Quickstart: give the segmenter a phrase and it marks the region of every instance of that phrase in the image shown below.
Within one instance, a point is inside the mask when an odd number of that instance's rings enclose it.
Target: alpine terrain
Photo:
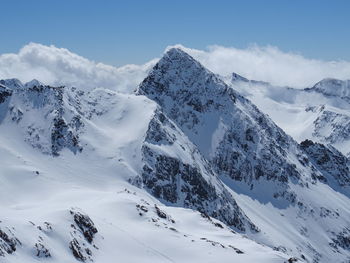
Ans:
[[[17,79],[0,80],[0,263],[35,262],[270,262],[350,262],[350,82],[326,78],[315,85],[301,90],[288,87],[277,87],[265,82],[249,80],[235,73],[228,78],[212,73],[180,48],[170,48],[154,66],[133,92],[123,93],[101,88],[89,89],[82,87],[53,87],[36,80],[23,84]]]

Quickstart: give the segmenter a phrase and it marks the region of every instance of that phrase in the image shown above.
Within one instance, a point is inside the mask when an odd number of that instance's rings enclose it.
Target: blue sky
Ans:
[[[254,43],[260,46],[271,45],[276,46],[284,51],[298,52],[306,57],[327,60],[350,60],[350,1],[344,0],[303,0],[258,0],[234,1],[218,0],[214,1],[184,0],[171,1],[163,0],[94,1],[84,0],[37,0],[33,1],[1,0],[0,30],[2,34],[0,45],[0,54],[18,51],[21,47],[30,42],[34,42],[66,48],[78,54],[93,60],[115,65],[122,65],[128,63],[143,63],[161,54],[166,46],[179,43],[192,48],[203,49],[212,44],[244,48]]]

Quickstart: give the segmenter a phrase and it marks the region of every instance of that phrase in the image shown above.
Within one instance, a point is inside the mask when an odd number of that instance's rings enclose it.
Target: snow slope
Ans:
[[[2,190],[0,194],[1,209],[0,216],[0,262],[35,262],[39,261],[62,262],[73,262],[77,260],[89,262],[109,262],[117,260],[123,262],[215,262],[219,261],[224,262],[252,262],[258,259],[262,262],[284,262],[288,256],[261,245],[233,231],[222,223],[196,211],[179,207],[167,207],[145,191],[128,183],[131,178],[135,179],[139,173],[142,161],[141,148],[144,142],[150,121],[154,115],[157,107],[155,103],[144,97],[120,94],[106,90],[95,90],[87,93],[74,89],[59,89],[57,94],[54,88],[46,86],[35,86],[26,84],[19,87],[12,86],[5,91],[13,91],[2,110],[3,118],[0,125],[0,165]],[[55,130],[54,119],[58,116],[62,118],[68,127],[59,138],[64,140],[54,147],[56,141],[52,136]],[[75,135],[81,151],[74,151],[74,143],[66,138],[70,131]],[[77,130],[70,120],[79,115],[80,124]],[[32,92],[37,92],[36,96],[32,96]]]

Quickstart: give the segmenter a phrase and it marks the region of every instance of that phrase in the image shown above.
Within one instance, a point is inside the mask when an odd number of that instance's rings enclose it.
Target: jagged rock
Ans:
[[[69,244],[69,248],[70,248],[72,252],[74,257],[78,260],[84,262],[88,259],[87,258],[84,254],[85,254],[83,249],[80,245],[76,238],[74,238]]]
[[[156,212],[158,216],[159,217],[164,219],[168,219],[166,218],[168,217],[166,213],[160,209],[156,204],[155,206]]]
[[[5,102],[6,99],[12,95],[12,91],[9,89],[5,87],[0,85],[0,104],[4,102]]]
[[[222,221],[238,230],[243,231],[249,229],[253,231],[258,231],[258,229],[245,215],[234,200],[232,196],[218,179],[216,174],[212,170],[209,164],[198,151],[196,148],[176,126],[160,111],[156,111],[154,117],[150,122],[148,130],[145,137],[145,142],[142,147],[142,151],[144,164],[142,172],[142,182],[145,188],[156,197],[162,201],[173,204],[198,210]],[[183,158],[176,156],[170,156],[173,148],[174,152],[181,151]],[[158,145],[167,145],[168,149],[167,152],[162,152]]]
[[[79,140],[79,134],[80,130],[84,125],[81,119],[83,114],[78,106],[79,103],[74,103],[69,99],[71,96],[66,88],[62,87],[53,87],[41,84],[36,79],[24,85],[17,80],[3,80],[0,82],[9,86],[0,86],[0,122],[8,116],[8,119],[18,124],[21,129],[25,132],[25,140],[34,147],[45,153],[57,156],[62,149],[67,148],[76,154],[82,150]],[[32,121],[33,116],[37,118],[37,122]],[[79,92],[77,90],[74,94]]]
[[[326,146],[319,143],[315,143],[310,140],[306,140],[300,143],[302,149],[308,154],[309,158],[312,162],[322,173],[324,177],[323,181],[324,180],[328,181],[335,180],[337,184],[343,187],[350,185],[350,160],[332,146]]]
[[[74,257],[79,260],[84,262],[87,260],[93,261],[93,255],[92,250],[98,248],[93,242],[95,235],[98,231],[90,217],[82,212],[75,208],[70,209],[70,213],[73,217],[74,224],[71,225],[72,230],[71,234],[73,237],[69,244],[69,248],[70,248]]]
[[[51,136],[52,149],[52,153],[54,156],[58,156],[60,151],[64,148],[69,148],[72,152],[76,153],[82,151],[82,147],[79,144],[78,135],[75,135],[63,118],[55,118],[54,121]]]
[[[71,215],[73,215],[74,221],[81,231],[86,239],[89,243],[92,243],[94,236],[98,231],[93,222],[88,215],[85,215],[80,212],[79,212],[74,209],[73,209],[71,210],[70,211]]]
[[[37,257],[42,258],[47,258],[51,257],[51,253],[50,252],[42,243],[39,242],[35,244],[36,254]]]
[[[0,229],[0,256],[4,256],[6,254],[4,253],[11,254],[16,251],[16,248],[18,244],[20,244],[19,240],[15,238],[9,229],[7,230],[11,233],[9,234],[4,231],[6,230]]]

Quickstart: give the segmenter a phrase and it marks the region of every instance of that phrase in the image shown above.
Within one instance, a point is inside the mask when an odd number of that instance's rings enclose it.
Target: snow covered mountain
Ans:
[[[230,80],[225,78],[226,82],[235,89],[240,91],[257,105],[260,110],[267,114],[286,132],[299,142],[309,139],[325,144],[330,144],[346,155],[350,157],[350,86],[349,81],[345,81],[334,79],[325,79],[308,88],[302,89],[296,89],[288,87],[277,87],[265,82],[250,80],[243,77],[238,78],[234,72]]]
[[[347,101],[350,102],[350,80],[343,81],[341,80],[333,79],[327,78],[329,79],[324,79],[316,84],[311,88],[307,88],[306,90],[308,91],[321,93],[326,96],[333,97],[338,97]]]
[[[350,191],[349,159],[335,148],[307,140],[300,144],[288,135],[260,110],[244,96],[252,97],[253,103],[258,96],[250,96],[249,85],[259,92],[259,87],[269,87],[260,92],[270,90],[269,83],[253,82],[236,75],[232,85],[239,93],[180,49],[169,49],[133,94],[123,94],[103,89],[88,91],[76,88],[47,86],[35,80],[25,84],[15,79],[0,81],[0,182],[4,189],[0,193],[0,260],[7,262],[34,262],[38,260],[56,262],[110,262],[117,259],[122,262],[346,262],[350,259]],[[304,90],[305,95],[320,91]],[[292,94],[298,91],[288,89]]]
[[[284,262],[289,256],[250,240],[215,219],[208,216],[209,212],[225,210],[219,217],[239,226],[254,226],[240,209],[229,192],[213,174],[210,168],[195,150],[194,146],[182,136],[181,132],[163,119],[156,104],[145,97],[120,94],[107,90],[97,90],[86,92],[72,88],[29,85],[23,85],[15,80],[7,80],[7,86],[1,86],[1,148],[0,177],[2,188],[0,195],[1,208],[0,237],[0,262],[34,262],[38,260],[56,262],[110,262],[116,259],[126,262],[209,262],[254,261],[258,258],[265,262]],[[173,153],[188,154],[181,159],[173,158],[187,175],[182,177],[180,182],[189,190],[188,198],[179,201],[176,206],[166,206],[143,190],[129,183],[136,184],[143,175],[143,168],[146,164],[151,166],[164,151],[171,152],[170,147],[157,143],[158,137],[152,130],[158,119],[164,123],[163,130],[174,133]],[[147,150],[159,155],[145,159]],[[180,206],[192,207],[201,211],[185,209]],[[165,185],[161,191],[167,191]]]

